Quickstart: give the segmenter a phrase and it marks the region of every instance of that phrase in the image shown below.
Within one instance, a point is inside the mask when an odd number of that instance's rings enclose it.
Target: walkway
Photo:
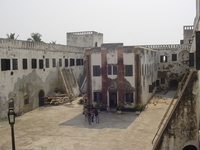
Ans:
[[[171,91],[164,95],[160,92],[154,96],[159,96],[166,97],[166,100],[159,100],[156,106],[150,102],[147,106],[149,107],[138,116],[133,112],[125,112],[121,115],[114,113],[100,112],[100,124],[93,123],[90,125],[84,120],[84,116],[82,114],[82,105],[77,105],[78,99],[74,101],[72,105],[68,104],[56,106],[41,107],[16,118],[15,131],[15,142],[17,150],[88,150],[92,149],[97,150],[101,150],[105,149],[112,150],[152,150],[152,146],[151,142],[157,130],[157,128],[168,106],[165,102],[170,102],[175,91]],[[10,127],[7,120],[0,120],[0,150],[6,150],[11,149],[11,140]]]

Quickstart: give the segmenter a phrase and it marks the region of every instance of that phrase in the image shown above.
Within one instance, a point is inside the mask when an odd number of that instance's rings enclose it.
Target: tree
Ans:
[[[56,41],[51,41],[50,44],[56,44]]]
[[[43,36],[41,34],[37,33],[32,33],[31,36],[32,37],[27,39],[28,41],[37,42],[42,42],[41,37]]]
[[[7,39],[13,39],[13,40],[17,39],[17,38],[19,35],[15,38],[15,33],[11,33],[9,34],[5,34],[7,35]]]

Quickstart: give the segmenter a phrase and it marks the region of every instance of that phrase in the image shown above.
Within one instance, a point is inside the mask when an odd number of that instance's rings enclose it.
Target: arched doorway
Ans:
[[[197,148],[193,145],[188,145],[184,147],[183,150],[197,150]]]
[[[171,79],[169,88],[172,90],[177,90],[178,88],[178,81],[176,80],[172,80]]]
[[[43,99],[44,95],[44,91],[42,90],[40,90],[38,95],[39,101],[39,106],[44,106],[44,97]]]

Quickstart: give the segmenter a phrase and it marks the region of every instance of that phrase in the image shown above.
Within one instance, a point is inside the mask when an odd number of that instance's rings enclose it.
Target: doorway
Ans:
[[[109,93],[109,104],[110,108],[116,108],[117,106],[117,92],[113,92],[115,93]]]
[[[176,80],[171,80],[170,83],[170,89],[173,90],[177,90],[178,88],[178,81]]]
[[[39,107],[42,106],[44,106],[44,91],[42,90],[40,90],[38,95],[39,101]]]
[[[197,150],[197,148],[193,145],[188,145],[184,147],[183,150]]]

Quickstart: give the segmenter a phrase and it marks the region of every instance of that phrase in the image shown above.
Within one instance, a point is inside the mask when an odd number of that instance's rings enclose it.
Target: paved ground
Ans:
[[[175,92],[171,91],[164,95],[160,92],[154,96],[161,96],[166,98],[165,101],[161,99],[154,107],[153,100],[148,104],[146,109],[138,116],[133,112],[125,112],[121,115],[111,112],[100,112],[100,124],[93,123],[90,125],[84,120],[84,116],[82,114],[82,105],[77,105],[78,99],[73,101],[72,105],[68,104],[57,106],[41,107],[16,118],[15,131],[15,142],[17,150],[91,150],[89,149],[100,150],[151,150],[153,146],[152,146],[151,142],[157,130],[158,125],[168,106],[165,102],[169,103]],[[7,150],[11,149],[11,138],[10,127],[7,120],[0,120],[0,150]]]

